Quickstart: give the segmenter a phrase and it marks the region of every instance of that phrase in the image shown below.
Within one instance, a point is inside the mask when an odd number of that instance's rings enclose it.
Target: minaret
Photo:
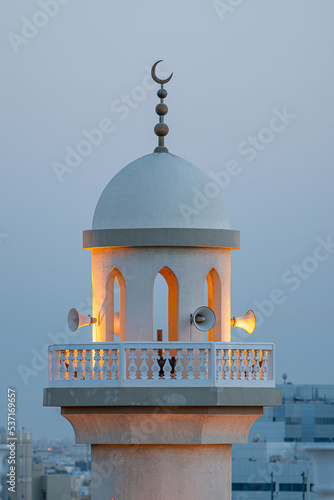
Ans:
[[[168,110],[164,100],[168,96],[164,86],[171,78],[162,81],[156,75],[157,61],[152,67],[152,77],[161,86],[158,91],[160,102],[155,109],[160,119],[154,130],[160,141],[153,153],[138,159],[126,166],[108,183],[97,204],[91,230],[84,231],[83,247],[92,251],[93,312],[87,321],[75,311],[72,320],[93,325],[92,343],[50,346],[49,388],[45,389],[44,402],[45,406],[61,406],[62,415],[73,425],[77,443],[90,443],[92,450],[92,500],[145,500],[178,498],[196,500],[231,499],[231,449],[233,443],[246,443],[251,424],[262,415],[263,407],[280,405],[280,391],[274,387],[274,344],[231,343],[230,324],[239,324],[230,311],[230,290],[231,250],[239,249],[239,231],[231,230],[226,208],[211,179],[193,164],[168,152],[164,140],[169,130],[163,119]],[[158,342],[153,331],[153,284],[159,272],[168,284],[168,342]],[[115,279],[119,288],[119,311],[115,312]],[[204,283],[208,288],[208,308],[199,309],[204,303]],[[208,342],[204,342],[204,330],[208,331]]]

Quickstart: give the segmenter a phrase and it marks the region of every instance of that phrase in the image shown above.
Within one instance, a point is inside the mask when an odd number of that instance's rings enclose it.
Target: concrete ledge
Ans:
[[[140,445],[148,444],[155,445],[164,444],[177,445],[182,444],[186,445],[207,444],[242,444],[247,443],[250,428],[257,419],[263,415],[263,408],[256,408],[246,411],[241,407],[239,413],[207,414],[186,413],[180,414],[173,410],[157,412],[154,411],[148,414],[121,414],[105,412],[101,413],[94,407],[86,407],[81,409],[62,407],[62,414],[71,424],[75,432],[77,444],[116,444],[129,445],[133,444]]]
[[[229,387],[183,387],[177,388],[127,387],[119,388],[100,387],[96,388],[44,388],[44,406],[74,407],[79,406],[120,406],[127,407],[138,406],[163,407],[168,406],[187,407],[192,406],[197,408],[204,407],[222,407],[226,406],[233,407],[277,406],[281,406],[281,391],[277,388],[253,388],[247,387],[243,388]]]
[[[90,249],[100,247],[167,247],[213,247],[233,249],[240,249],[240,231],[221,229],[205,229],[201,228],[197,229],[189,228],[137,228],[135,229],[111,229],[89,230],[83,232],[83,249]]]

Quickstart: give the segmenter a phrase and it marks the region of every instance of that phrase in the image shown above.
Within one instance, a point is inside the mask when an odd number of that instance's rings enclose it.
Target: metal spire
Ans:
[[[167,79],[163,80],[157,77],[155,72],[156,66],[163,60],[159,60],[152,66],[151,75],[154,81],[155,81],[161,85],[161,88],[157,91],[157,95],[160,99],[160,103],[156,106],[155,110],[159,117],[159,123],[155,126],[154,131],[159,139],[158,145],[153,152],[158,153],[168,153],[168,149],[164,146],[164,137],[168,134],[169,130],[168,126],[164,122],[164,116],[168,113],[168,108],[166,104],[164,104],[164,100],[167,96],[167,92],[164,88],[164,84],[168,83],[171,79],[173,75],[173,72]]]

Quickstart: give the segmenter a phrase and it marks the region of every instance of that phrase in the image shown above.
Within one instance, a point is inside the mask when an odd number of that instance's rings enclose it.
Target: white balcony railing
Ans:
[[[104,343],[54,345],[49,347],[49,387],[116,386],[209,386],[261,386],[274,387],[274,344],[263,344],[220,342],[112,342]]]

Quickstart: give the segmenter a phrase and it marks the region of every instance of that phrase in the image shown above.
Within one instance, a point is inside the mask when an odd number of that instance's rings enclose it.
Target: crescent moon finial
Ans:
[[[171,79],[173,75],[173,73],[171,73],[171,74],[167,79],[163,80],[157,77],[156,74],[155,69],[156,71],[156,66],[161,62],[164,60],[160,60],[156,62],[155,62],[151,70],[151,75],[154,81],[159,84],[163,85],[169,82]]]

